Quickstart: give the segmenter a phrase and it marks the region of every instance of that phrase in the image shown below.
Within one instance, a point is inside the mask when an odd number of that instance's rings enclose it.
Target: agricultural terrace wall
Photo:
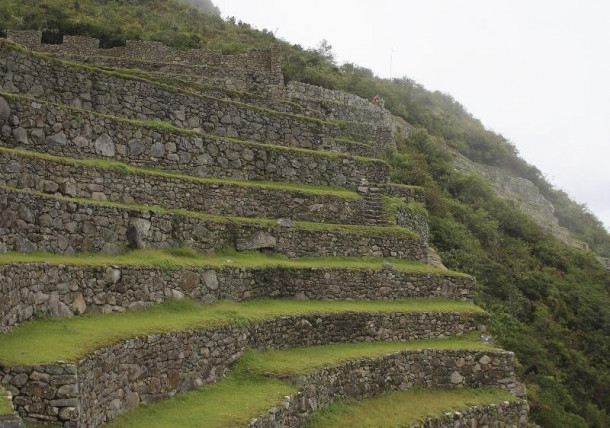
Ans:
[[[444,298],[473,301],[475,293],[475,279],[470,277],[441,274],[408,273],[393,268],[375,269],[307,268],[269,267],[264,268],[208,267],[173,268],[116,266],[107,267],[30,264],[0,265],[0,306],[2,310],[2,331],[6,332],[22,322],[41,316],[63,317],[91,313],[105,313],[118,312],[164,302],[169,299],[187,297],[206,303],[222,300],[234,300],[238,301],[263,298],[320,299],[342,300],[349,299],[393,300],[407,298]]]
[[[174,92],[169,88],[143,81],[119,77],[109,72],[95,71],[79,66],[70,66],[56,60],[42,58],[23,53],[4,42],[0,42],[0,84],[5,91],[26,94],[39,99],[128,118],[166,121],[178,127],[201,129],[222,136],[323,150],[340,150],[341,147],[333,144],[336,138],[350,138],[363,142],[370,142],[378,153],[383,153],[386,145],[392,141],[391,129],[369,129],[366,124],[325,122],[239,103],[186,93]],[[354,144],[353,148],[356,155],[359,146]]]
[[[336,90],[332,90],[317,86],[295,81],[291,81],[285,86],[284,95],[285,99],[294,101],[306,107],[310,107],[315,110],[320,110],[332,118],[370,123],[389,126],[391,122],[392,115],[389,111],[375,105],[371,102],[356,95]]]
[[[396,225],[415,231],[424,242],[428,242],[429,234],[428,218],[426,214],[413,210],[402,207],[399,207],[395,216]]]
[[[0,97],[0,125],[2,144],[6,147],[20,147],[35,151],[76,158],[99,157],[123,162],[131,165],[151,167],[203,177],[231,178],[236,179],[293,182],[306,184],[338,186],[355,188],[365,181],[371,183],[385,183],[389,181],[389,166],[381,161],[365,161],[335,154],[312,152],[246,142],[191,132],[173,130],[152,124],[146,125],[75,109],[5,95]]]
[[[0,250],[26,252],[44,251],[63,254],[76,252],[88,252],[119,253],[129,248],[179,247],[184,245],[203,252],[216,251],[227,247],[239,250],[252,250],[275,251],[290,257],[313,256],[380,256],[427,261],[427,245],[413,234],[413,238],[387,227],[357,227],[349,230],[323,227],[311,223],[306,226],[294,226],[280,222],[253,220],[233,221],[224,217],[211,218],[163,212],[149,207],[105,205],[73,199],[65,199],[0,188],[0,231]]]
[[[121,57],[127,60],[135,60],[159,63],[179,63],[193,65],[203,65],[228,71],[237,69],[242,73],[253,73],[267,76],[270,84],[283,84],[283,74],[281,70],[281,55],[279,46],[275,45],[266,50],[233,55],[223,55],[219,50],[203,49],[178,50],[167,46],[160,42],[127,40],[125,47],[106,49],[99,49],[99,39],[85,37],[63,36],[63,43],[57,44],[42,44],[42,31],[14,31],[10,30],[6,32],[8,39],[29,49],[40,52],[76,55]]]
[[[116,344],[99,349],[75,364],[61,363],[46,365],[3,367],[2,385],[13,394],[13,403],[22,417],[63,422],[66,427],[95,427],[140,404],[165,398],[220,379],[247,347],[259,350],[377,340],[409,340],[413,338],[436,338],[477,330],[476,322],[463,321],[458,313],[389,313],[385,314],[345,313],[288,316],[241,326],[223,326],[172,333],[156,334],[122,340]],[[512,377],[512,354],[489,351],[486,360],[493,370],[482,369],[475,373],[463,371],[464,384],[497,384],[499,380]],[[441,383],[446,384],[451,373],[432,369],[429,380],[436,379]],[[469,351],[449,351],[454,366],[459,358],[472,359]],[[506,365],[493,365],[495,359],[506,361]],[[430,359],[431,366],[436,366],[435,359]],[[405,363],[402,368],[410,371]]]
[[[527,428],[529,408],[527,401],[517,400],[515,401],[506,401],[495,404],[473,406],[453,412],[447,412],[438,416],[429,416],[425,420],[409,422],[408,428],[458,428],[487,427],[500,427]],[[327,397],[315,395],[315,392],[309,392],[304,390],[290,396],[285,405],[289,409],[278,407],[271,408],[269,413],[254,420],[247,426],[251,428],[273,428],[277,426],[285,426],[298,427],[307,426],[307,418],[314,412],[305,412],[301,409],[306,408],[306,400],[310,399],[321,407],[325,404],[331,404]]]
[[[248,103],[271,108],[280,111],[325,119],[331,119],[364,123],[375,126],[371,129],[372,134],[386,135],[389,130],[397,126],[390,112],[354,95],[293,81],[286,85],[274,84],[263,74],[234,68],[226,70],[195,65],[158,63],[121,58],[63,54],[65,55],[54,55],[63,59],[97,66],[124,69],[135,69],[166,74],[175,79],[193,83],[202,83],[210,86],[200,90],[192,89],[200,93],[222,98],[227,97]],[[411,127],[405,127],[406,131],[403,136],[407,136]],[[238,93],[222,92],[222,90],[239,91]],[[344,99],[352,99],[357,101],[345,103]],[[321,91],[308,90],[315,87]],[[317,98],[306,98],[307,94]],[[214,87],[218,88],[215,92]]]
[[[510,390],[515,387],[514,368],[514,354],[502,351],[429,350],[404,351],[393,353],[379,358],[350,361],[341,365],[317,370],[307,375],[290,377],[299,385],[299,392],[287,397],[283,405],[274,407],[268,414],[251,422],[250,427],[257,428],[281,426],[300,427],[306,425],[306,418],[318,410],[340,399],[354,399],[359,400],[373,397],[388,391],[399,391],[415,388],[438,388],[499,386]],[[509,412],[511,421],[520,422],[524,409]],[[526,423],[518,426],[526,427]]]
[[[161,42],[141,41],[127,41],[125,47],[106,49],[99,49],[99,40],[86,37],[63,36],[63,44],[41,44],[42,33],[38,31],[8,31],[8,39],[27,47],[32,50],[50,53],[62,58],[87,64],[115,68],[138,69],[177,74],[180,79],[204,83],[232,90],[262,94],[271,101],[261,103],[279,110],[293,113],[311,115],[314,111],[316,117],[368,123],[383,127],[393,127],[397,125],[389,112],[356,95],[293,81],[284,86],[281,65],[281,54],[278,46],[273,46],[268,50],[235,55],[222,55],[220,51],[202,49],[178,50],[165,46]],[[302,105],[297,107],[292,103],[277,103],[282,100],[297,102]],[[410,125],[400,127],[409,133]]]
[[[98,200],[151,205],[202,212],[218,215],[275,219],[279,218],[340,224],[367,224],[367,216],[365,212],[369,207],[364,199],[354,193],[352,197],[342,197],[321,193],[293,190],[280,187],[274,188],[218,182],[198,182],[193,180],[141,173],[130,173],[119,167],[86,166],[74,163],[68,157],[58,161],[42,158],[33,153],[25,155],[8,152],[0,148],[0,170],[5,171],[0,180],[0,185],[29,189],[51,194]],[[426,241],[428,232],[427,217],[414,210],[399,210],[396,214],[396,224],[414,230]],[[386,216],[381,207],[375,206],[380,218]]]
[[[161,206],[222,215],[275,219],[286,218],[297,220],[347,224],[364,224],[363,201],[358,197],[342,197],[319,193],[287,189],[218,182],[203,182],[142,173],[129,173],[118,168],[103,168],[49,160],[32,156],[24,156],[0,150],[0,170],[4,171],[0,184],[17,188],[28,188],[42,192],[72,197]]]
[[[167,74],[188,82],[202,83],[230,90],[243,92],[242,96],[257,96],[259,100],[270,99],[280,100],[283,96],[284,86],[276,83],[274,79],[270,78],[268,74],[238,69],[225,69],[204,65],[160,63],[124,58],[124,55],[110,56],[94,56],[59,53],[55,53],[54,57],[70,61],[102,67],[129,69],[138,69],[150,72],[157,72]]]

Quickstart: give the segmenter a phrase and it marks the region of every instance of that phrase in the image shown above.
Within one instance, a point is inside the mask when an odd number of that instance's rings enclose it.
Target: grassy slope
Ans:
[[[431,416],[436,416],[447,412],[463,410],[474,405],[492,404],[504,401],[513,401],[517,399],[505,390],[485,388],[469,389],[439,390],[420,389],[398,392],[393,392],[369,399],[360,401],[338,402],[314,414],[307,426],[309,428],[350,428],[354,427],[367,428],[380,428],[406,426],[410,423],[422,420]]]
[[[405,342],[374,342],[347,344],[326,345],[259,352],[253,351],[247,351],[239,363],[248,370],[255,373],[280,375],[299,374],[305,374],[320,368],[335,366],[347,361],[368,358],[376,358],[394,352],[405,350],[432,349],[446,350],[451,349],[486,350],[498,349],[479,341],[479,334],[475,332],[456,337],[439,340],[416,340]]]
[[[94,315],[72,318],[48,319],[23,323],[12,331],[0,337],[0,364],[5,365],[31,365],[49,363],[59,360],[68,361],[75,361],[98,348],[115,343],[121,339],[143,335],[266,320],[282,316],[314,314],[359,312],[368,313],[439,312],[457,312],[465,315],[481,313],[481,309],[468,303],[434,299],[411,299],[391,302],[371,301],[315,301],[263,300],[240,303],[228,301],[205,305],[187,301],[173,301],[145,310],[106,315]]]
[[[12,252],[0,253],[0,265],[14,263],[39,263],[60,264],[74,266],[107,266],[111,265],[128,266],[142,266],[161,267],[167,269],[179,269],[187,267],[215,267],[220,268],[227,267],[250,268],[291,268],[314,269],[318,268],[341,269],[370,269],[379,270],[383,268],[382,262],[390,263],[397,271],[408,273],[462,277],[469,276],[459,272],[435,268],[429,265],[413,261],[388,258],[368,257],[306,257],[293,259],[277,254],[263,254],[259,252],[234,252],[230,251],[208,254],[199,253],[189,248],[179,248],[177,249],[152,249],[131,251],[120,255],[102,255],[87,253],[82,253],[71,255],[63,255],[47,253],[18,253]]]

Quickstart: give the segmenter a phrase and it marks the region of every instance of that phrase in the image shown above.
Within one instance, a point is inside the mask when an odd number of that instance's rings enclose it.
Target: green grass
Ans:
[[[0,253],[0,265],[16,263],[46,263],[54,265],[85,266],[157,266],[169,269],[178,269],[188,267],[208,267],[221,268],[225,267],[252,268],[339,269],[362,269],[381,270],[383,261],[389,263],[398,271],[406,273],[463,277],[469,277],[469,275],[458,272],[440,269],[415,261],[388,258],[370,257],[307,257],[291,259],[279,254],[263,254],[259,252],[247,252],[221,251],[217,253],[203,254],[189,248],[180,248],[176,249],[151,249],[130,251],[119,255],[108,255],[96,253],[80,253],[69,255],[46,253],[20,253],[12,252]]]
[[[31,101],[56,109],[65,110],[71,112],[90,115],[147,129],[153,129],[160,132],[168,132],[175,134],[194,136],[221,141],[224,141],[250,148],[260,148],[291,153],[300,153],[311,156],[336,160],[350,158],[362,163],[374,163],[387,165],[387,162],[381,159],[358,156],[353,156],[342,153],[285,146],[274,144],[251,141],[219,136],[189,129],[179,128],[169,123],[156,120],[149,120],[129,119],[96,112],[82,109],[75,107],[38,100],[28,96],[0,91],[0,96],[16,99]]]
[[[153,211],[165,214],[172,214],[225,224],[231,223],[244,225],[248,224],[271,228],[280,228],[276,220],[270,219],[251,218],[217,215],[180,209],[169,209],[157,206],[109,201],[101,201],[92,199],[50,195],[29,189],[16,188],[0,185],[0,189],[29,194],[45,198],[77,203],[84,203],[94,205],[111,207],[128,210],[147,211]],[[326,231],[365,236],[384,236],[408,240],[419,240],[419,236],[411,230],[397,226],[375,226],[332,224],[301,221],[295,221],[292,226],[297,229],[316,231]]]
[[[9,415],[13,414],[14,413],[11,405],[8,398],[5,394],[6,394],[4,390],[1,386],[0,389],[0,416]]]
[[[239,180],[219,178],[208,178],[192,176],[184,174],[169,172],[151,168],[136,167],[128,165],[124,163],[102,159],[79,159],[54,155],[14,148],[0,147],[0,153],[8,153],[20,156],[46,160],[63,164],[90,167],[121,172],[127,174],[139,174],[187,181],[204,184],[221,184],[244,187],[254,187],[277,190],[290,191],[313,194],[333,196],[341,198],[352,199],[359,199],[359,195],[355,192],[338,187],[326,186],[317,186],[296,184],[279,182]]]
[[[264,352],[248,351],[236,365],[226,379],[191,392],[152,404],[146,405],[120,416],[108,425],[113,428],[149,428],[175,426],[191,428],[207,428],[245,426],[252,418],[266,414],[271,407],[281,404],[284,397],[298,392],[295,385],[264,374],[269,372],[281,374],[300,374],[325,366],[338,365],[345,361],[364,357],[375,358],[387,353],[407,349],[491,349],[476,341],[476,334],[469,334],[467,339],[449,339],[406,342],[379,342],[353,345],[321,346]],[[419,415],[438,414],[444,410],[463,409],[473,404],[484,404],[516,399],[509,393],[502,390],[488,388],[479,390],[463,389],[453,391],[431,390],[418,390],[388,394],[374,399],[336,404],[313,419],[324,424],[329,417],[346,419],[361,408],[365,411],[380,400],[380,404],[387,413],[386,418],[390,416],[419,418]],[[347,423],[349,427],[361,426],[357,422]],[[413,406],[403,405],[408,401],[414,402]],[[393,424],[386,424],[379,427],[394,426]],[[333,426],[334,420],[330,424],[319,426]],[[317,427],[316,421],[310,427]]]
[[[479,341],[479,334],[475,332],[456,337],[444,339],[416,340],[404,342],[381,342],[349,343],[285,349],[260,352],[250,350],[246,351],[239,363],[245,369],[254,373],[280,375],[305,374],[324,367],[337,366],[346,361],[367,358],[375,358],[387,354],[405,350],[434,349],[445,350],[450,349],[489,350],[498,349]]]
[[[247,426],[248,422],[253,418],[267,413],[268,409],[282,402],[285,396],[295,393],[298,389],[290,384],[276,379],[238,372],[232,372],[222,381],[173,398],[149,405],[140,407],[132,412],[122,415],[107,425],[113,428],[158,428],[174,427],[191,428],[213,428]]]
[[[0,364],[4,366],[49,364],[60,360],[74,362],[99,348],[110,345],[124,339],[145,335],[233,324],[243,324],[262,321],[284,316],[355,313],[457,312],[466,316],[484,313],[481,309],[469,303],[437,299],[409,299],[389,302],[375,301],[304,301],[282,300],[257,300],[241,303],[226,301],[210,304],[199,304],[188,300],[167,302],[145,310],[106,315],[98,314],[72,318],[53,318],[26,322],[4,335],[0,335]]]
[[[377,397],[359,401],[338,402],[314,414],[307,425],[308,428],[351,428],[356,427],[365,428],[407,427],[410,423],[421,421],[427,417],[442,416],[445,412],[465,410],[471,406],[498,403],[504,401],[517,401],[516,397],[504,390],[495,388],[463,388],[450,390],[428,389],[417,389],[405,391],[387,393]]]
[[[401,199],[397,197],[381,196],[382,209],[387,220],[391,223],[396,225],[396,215],[399,209],[416,214],[421,214],[427,218],[428,214],[426,209],[421,203],[411,202],[406,202]]]

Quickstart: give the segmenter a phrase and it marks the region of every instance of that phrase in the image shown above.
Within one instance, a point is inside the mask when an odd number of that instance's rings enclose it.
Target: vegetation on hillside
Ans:
[[[490,185],[479,176],[458,174],[450,167],[447,156],[433,136],[421,129],[399,144],[399,153],[393,156],[394,180],[424,186],[427,195],[432,242],[448,267],[475,275],[477,279],[477,302],[491,313],[492,330],[497,340],[508,349],[515,351],[522,365],[518,372],[526,382],[532,407],[532,419],[544,427],[610,427],[610,359],[610,275],[597,261],[593,253],[571,248],[544,232],[530,219],[508,203],[496,197]]]
[[[430,91],[409,79],[384,80],[375,77],[371,71],[352,64],[337,65],[327,42],[310,51],[276,40],[270,31],[253,31],[249,25],[195,11],[173,1],[151,0],[130,1],[108,0],[97,2],[90,0],[0,0],[0,29],[27,28],[59,29],[61,33],[95,36],[101,39],[103,46],[120,45],[126,39],[145,39],[158,40],[178,48],[204,47],[221,49],[227,53],[267,47],[272,43],[281,43],[284,56],[285,78],[343,90],[368,98],[377,92],[386,99],[386,107],[420,129],[400,143],[398,153],[391,155],[394,182],[423,186],[426,190],[432,242],[448,266],[478,276],[478,303],[491,313],[493,331],[499,343],[516,352],[522,366],[518,371],[527,383],[534,421],[545,427],[610,427],[610,276],[589,252],[570,248],[546,234],[528,218],[506,202],[495,197],[491,187],[479,176],[457,174],[450,165],[447,154],[441,148],[445,143],[475,161],[504,168],[534,182],[555,207],[559,222],[601,255],[610,256],[610,237],[599,220],[584,207],[571,201],[566,194],[553,188],[536,168],[518,157],[516,148],[503,137],[488,130],[449,95]]]

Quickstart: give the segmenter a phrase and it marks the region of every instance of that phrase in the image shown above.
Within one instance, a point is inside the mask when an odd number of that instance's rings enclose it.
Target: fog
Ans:
[[[330,43],[339,62],[352,62],[371,69],[380,77],[408,77],[430,89],[449,93],[489,128],[501,134],[515,144],[523,158],[540,169],[553,185],[565,191],[576,201],[587,205],[609,228],[610,224],[610,178],[608,138],[610,125],[610,24],[610,2],[589,0],[585,1],[498,1],[468,0],[460,2],[447,0],[409,1],[314,0],[305,2],[266,0],[216,0],[223,17],[233,16],[260,29],[266,28],[284,40],[306,47],[316,47],[323,38]]]

